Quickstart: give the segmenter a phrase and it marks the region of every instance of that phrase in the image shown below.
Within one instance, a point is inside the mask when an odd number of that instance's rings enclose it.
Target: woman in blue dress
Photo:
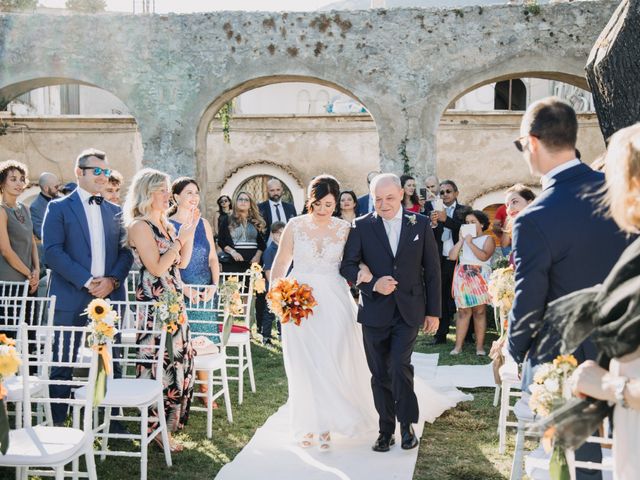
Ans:
[[[213,233],[210,223],[205,219],[201,217],[195,231],[191,259],[186,268],[180,269],[180,276],[184,285],[211,285],[205,289],[184,289],[184,293],[190,327],[194,340],[194,349],[198,344],[197,337],[203,335],[215,343],[219,343],[219,330],[215,313],[189,310],[190,305],[202,300],[207,301],[211,300],[216,293],[220,270],[213,237]],[[193,179],[186,177],[177,178],[172,184],[171,191],[173,205],[168,212],[170,220],[178,232],[183,224],[191,224],[193,217],[193,212],[197,209],[200,202],[200,191],[197,182]],[[206,375],[202,372],[197,372],[198,379],[205,382],[201,387],[201,392],[206,392]]]

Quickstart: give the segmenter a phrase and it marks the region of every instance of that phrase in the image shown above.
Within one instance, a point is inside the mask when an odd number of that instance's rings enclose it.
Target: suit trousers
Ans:
[[[445,342],[447,334],[449,333],[450,324],[456,311],[455,301],[454,301],[451,290],[456,262],[448,259],[447,257],[441,256],[441,269],[442,291],[442,315],[440,321],[439,327],[435,335],[435,340],[438,342]]]
[[[409,326],[403,319],[396,306],[392,324],[384,327],[372,327],[363,325],[363,336],[367,362],[372,375],[371,382],[375,406],[379,416],[379,427],[380,433],[394,434],[396,425],[396,418],[401,423],[414,423],[418,422],[419,412],[417,398],[414,391],[414,370],[411,364],[411,357],[420,326]]]

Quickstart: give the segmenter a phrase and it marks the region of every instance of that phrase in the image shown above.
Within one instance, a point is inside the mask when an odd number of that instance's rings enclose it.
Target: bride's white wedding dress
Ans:
[[[378,428],[378,416],[374,406],[370,373],[366,361],[360,325],[356,321],[357,308],[346,281],[338,272],[350,226],[349,222],[333,217],[327,229],[320,229],[313,221],[311,215],[304,215],[290,220],[289,225],[293,232],[293,269],[289,276],[309,285],[318,304],[312,315],[298,326],[291,323],[282,326],[284,364],[288,380],[290,423],[293,435],[298,440],[308,433],[316,434],[327,431],[351,437],[367,433],[374,441]],[[460,391],[440,393],[416,379],[415,388],[419,400],[421,421],[433,421],[444,411],[469,398]]]

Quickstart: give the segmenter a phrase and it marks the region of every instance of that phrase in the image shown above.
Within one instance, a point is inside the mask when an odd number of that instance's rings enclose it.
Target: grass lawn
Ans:
[[[245,389],[244,405],[236,406],[237,392],[232,382],[232,392],[234,424],[227,423],[223,404],[214,414],[213,440],[206,439],[205,416],[203,412],[192,413],[188,427],[176,437],[185,444],[185,452],[173,455],[173,468],[167,468],[161,450],[154,445],[149,450],[148,478],[185,480],[198,479],[212,479],[224,464],[230,462],[249,441],[255,432],[287,399],[287,385],[279,346],[266,348],[255,342],[252,347],[257,388],[255,395]],[[475,401],[460,404],[457,408],[447,411],[433,424],[426,425],[421,442],[414,480],[487,480],[508,478],[511,464],[513,437],[505,455],[498,455],[497,419],[498,409],[492,406],[494,388],[470,389]],[[434,346],[428,345],[428,338],[420,334],[415,351],[427,353],[440,353],[440,365],[489,363],[488,357],[475,357],[475,347],[467,346],[462,354],[455,357],[449,356],[452,344]],[[139,474],[139,459],[109,456],[105,462],[97,461],[98,475],[101,480],[119,480],[137,478]],[[13,471],[0,468],[0,478],[13,478]],[[487,350],[496,335],[494,331],[487,338]]]

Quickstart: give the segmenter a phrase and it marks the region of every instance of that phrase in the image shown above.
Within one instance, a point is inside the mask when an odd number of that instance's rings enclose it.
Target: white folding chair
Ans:
[[[110,301],[111,305],[123,319],[126,315],[135,320],[135,335],[153,335],[159,340],[153,345],[145,345],[126,343],[117,340],[112,343],[112,347],[126,348],[128,353],[121,358],[112,357],[112,365],[120,363],[122,370],[122,378],[113,378],[113,367],[108,379],[106,395],[100,406],[104,408],[104,422],[95,426],[95,435],[101,439],[101,447],[95,454],[100,454],[102,461],[108,455],[140,458],[140,480],[147,480],[148,445],[160,433],[163,444],[166,463],[169,468],[172,464],[164,407],[163,386],[163,360],[165,352],[166,331],[162,327],[161,321],[155,317],[154,302]],[[140,426],[140,434],[118,434],[109,432],[111,420],[138,422]],[[139,452],[108,450],[109,438],[137,440],[141,443]],[[140,410],[139,416],[111,415],[114,408],[128,408]],[[137,368],[142,367],[153,371],[155,378],[136,378]],[[159,426],[153,431],[148,433],[149,423],[157,420]],[[155,406],[157,410],[157,417],[149,417],[149,408]],[[84,398],[85,392],[81,388],[75,396]]]
[[[20,318],[26,305],[26,300],[28,295],[29,285],[29,281],[20,282],[4,281],[0,281],[0,333],[4,332],[15,338],[17,336],[20,323]]]
[[[140,270],[131,270],[128,275],[126,279],[126,289],[127,299],[131,301],[136,301],[136,290],[140,277]]]
[[[537,434],[527,431],[528,424],[533,422],[538,419],[529,406],[530,394],[523,394],[513,407],[513,411],[517,419],[517,428],[514,453],[510,477],[510,480],[518,480],[522,479],[523,471],[525,436],[540,438]]]
[[[205,354],[196,354],[194,362],[196,373],[201,372],[206,374],[206,380],[199,380],[196,374],[196,386],[193,397],[206,398],[206,407],[195,406],[192,402],[191,411],[207,411],[207,437],[212,438],[213,412],[213,405],[215,400],[223,395],[228,420],[231,424],[233,420],[229,390],[226,360],[226,341],[228,340],[230,325],[226,326],[227,335],[225,335],[224,320],[224,313],[219,308],[215,295],[194,302],[189,301],[186,294],[187,290],[193,290],[199,292],[212,292],[211,287],[206,285],[183,285],[187,307],[187,317],[192,330],[192,340],[200,336],[204,337],[217,345],[218,351]],[[200,325],[207,326],[210,331],[214,330],[213,325],[217,327],[217,333],[194,333],[193,328]],[[197,385],[206,385],[206,392],[198,392]],[[222,387],[214,393],[213,386]],[[214,376],[217,371],[221,372],[219,377]],[[205,316],[209,317],[205,319],[199,318]]]
[[[24,302],[29,304],[29,308],[22,308],[18,322],[19,327],[25,324],[35,328],[29,330],[31,337],[27,339],[29,349],[27,353],[33,360],[41,359],[46,349],[46,344],[50,339],[47,335],[47,329],[41,331],[34,327],[43,326],[52,326],[56,300],[56,296],[50,297],[26,297]],[[16,428],[22,427],[22,403],[24,383],[21,374],[9,378],[5,383],[8,393],[5,401],[15,404]],[[44,388],[43,384],[36,382],[37,378],[47,375],[41,364],[37,372],[31,372],[37,375],[30,378],[31,397],[48,397],[48,388]],[[47,421],[52,426],[52,420],[50,404],[42,404]],[[21,334],[22,330],[18,327],[17,334],[17,347],[23,357],[26,353],[21,350]],[[38,423],[42,423],[42,414],[38,409]],[[1,304],[4,297],[0,297]]]
[[[254,394],[256,390],[251,350],[251,312],[253,301],[253,279],[250,273],[233,273],[229,272],[220,274],[220,281],[221,285],[228,277],[237,277],[241,287],[240,293],[244,307],[243,322],[243,327],[247,330],[240,332],[232,332],[229,337],[226,348],[238,348],[238,356],[227,354],[227,367],[231,369],[237,369],[237,376],[229,376],[228,380],[238,380],[238,404],[242,404],[243,400],[244,386],[244,372],[248,369],[251,390]]]
[[[515,406],[511,405],[511,398],[519,398],[523,395],[520,390],[521,386],[521,381],[518,374],[518,366],[506,349],[506,344],[503,351],[505,362],[500,368],[499,373],[501,383],[499,387],[495,388],[500,390],[500,407],[498,420],[499,452],[501,454],[505,453],[507,429],[509,427],[517,427],[519,422],[509,420],[509,414],[514,412]]]
[[[0,455],[0,466],[17,467],[17,477],[26,480],[29,475],[50,476],[53,469],[56,480],[61,480],[67,476],[97,479],[93,452],[92,403],[97,373],[97,354],[92,355],[88,362],[72,361],[64,352],[73,350],[75,341],[84,344],[89,329],[82,327],[40,326],[29,326],[23,323],[20,336],[22,356],[21,374],[24,384],[22,402],[24,406],[23,421],[24,427],[11,430],[9,434],[10,442],[9,449],[5,455]],[[49,404],[54,402],[67,404],[73,407],[75,423],[71,428],[40,425],[32,426],[32,408],[40,403]],[[87,393],[85,399],[71,398],[67,399],[31,396],[33,384],[46,390],[53,384],[62,384],[77,388],[84,388]],[[48,375],[37,377],[29,376],[29,367],[35,367],[44,372],[49,372],[52,367],[85,368],[88,372],[88,377],[83,379],[59,380],[50,380]],[[28,339],[32,331],[32,338],[47,337],[46,348],[42,355],[25,355],[29,350]],[[78,458],[84,455],[86,460],[87,472],[78,472]],[[56,361],[53,355],[54,341],[58,337]],[[72,471],[65,471],[65,465],[73,464]],[[80,411],[84,407],[84,416],[80,424]]]

